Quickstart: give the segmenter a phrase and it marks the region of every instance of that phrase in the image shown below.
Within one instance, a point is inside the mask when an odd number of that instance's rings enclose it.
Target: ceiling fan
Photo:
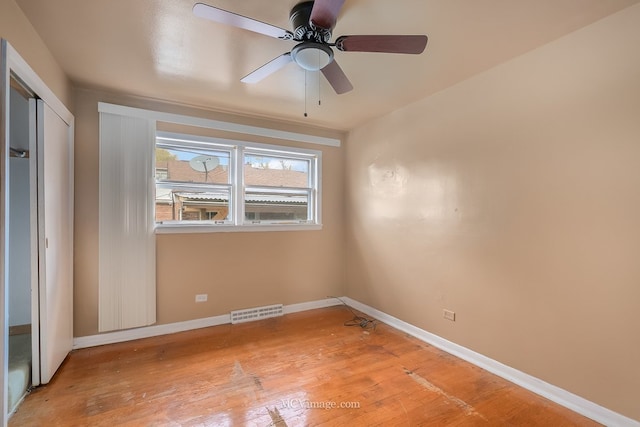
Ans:
[[[314,71],[320,70],[338,95],[353,90],[352,84],[335,60],[332,46],[343,52],[370,52],[419,54],[424,51],[428,39],[426,35],[352,35],[340,36],[331,44],[331,36],[344,0],[317,0],[300,2],[290,10],[290,21],[294,32],[202,3],[196,3],[193,8],[193,12],[196,16],[280,39],[298,42],[291,50],[277,57],[241,79],[244,83],[256,83],[293,61],[305,70]]]

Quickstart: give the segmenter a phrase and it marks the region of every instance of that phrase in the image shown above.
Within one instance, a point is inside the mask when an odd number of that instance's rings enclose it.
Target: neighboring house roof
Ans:
[[[156,170],[166,170],[166,180],[182,182],[228,184],[228,166],[218,166],[207,173],[194,170],[187,161],[177,160],[165,160],[156,162]],[[263,168],[257,168],[247,163],[244,168],[245,184],[257,186],[308,188],[308,174],[301,171]],[[164,202],[169,203],[173,201],[172,195],[191,200],[228,202],[228,194],[224,192],[209,191],[205,193],[186,191],[180,191],[164,188],[156,188],[156,202]],[[307,204],[306,197],[298,195],[289,196],[285,195],[278,195],[247,194],[245,201],[252,203],[266,203]]]
[[[208,183],[213,183],[226,184],[229,182],[228,175],[228,167],[218,166],[206,174],[195,170],[190,166],[189,161],[176,160],[156,161],[156,169],[164,169],[167,173],[167,180],[185,182],[190,182],[205,183],[205,175]]]
[[[308,188],[308,173],[293,170],[289,170],[265,168],[256,168],[249,164],[245,164],[244,170],[245,184],[257,186],[291,187]],[[188,161],[179,160],[165,160],[156,162],[156,168],[166,170],[168,180],[184,182],[204,183],[206,177],[206,182],[211,183],[227,184],[229,182],[228,175],[228,167],[220,165],[207,173],[194,170],[190,165]]]
[[[252,203],[287,204],[306,204],[307,202],[306,197],[298,195],[291,196],[279,195],[249,195],[245,196],[245,201]],[[228,195],[220,193],[204,193],[182,192],[176,192],[174,193],[177,197],[181,197],[193,201],[201,201],[224,202],[228,202]],[[171,200],[169,193],[167,201]]]

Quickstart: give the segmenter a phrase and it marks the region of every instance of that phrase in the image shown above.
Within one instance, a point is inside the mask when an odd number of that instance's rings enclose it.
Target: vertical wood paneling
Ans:
[[[108,113],[100,113],[99,253],[99,332],[145,326],[155,323],[156,317],[155,260],[155,238],[153,230],[153,153],[155,133],[155,123],[148,119],[127,117]]]

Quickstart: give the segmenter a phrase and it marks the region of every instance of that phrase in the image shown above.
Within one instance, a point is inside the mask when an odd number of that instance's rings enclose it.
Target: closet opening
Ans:
[[[8,326],[8,376],[7,380],[8,408],[12,413],[32,385],[32,285],[37,282],[37,246],[37,241],[33,228],[34,217],[32,213],[32,206],[37,200],[33,195],[35,180],[35,161],[31,152],[31,140],[35,131],[30,125],[30,103],[36,96],[12,75],[10,81],[9,173],[8,188],[9,197],[8,260]]]

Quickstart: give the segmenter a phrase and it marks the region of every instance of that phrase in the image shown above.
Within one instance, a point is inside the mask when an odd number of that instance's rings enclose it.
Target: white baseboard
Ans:
[[[73,349],[78,349],[116,343],[157,336],[231,323],[230,314],[226,314],[217,316],[168,324],[158,325],[99,334],[74,338],[73,343]],[[342,303],[334,298],[327,298],[325,299],[288,305],[283,306],[283,313],[287,314],[337,305]]]
[[[397,329],[451,354],[501,377],[591,419],[608,426],[619,426],[640,427],[640,422],[632,419],[608,409],[565,390],[525,373],[505,365],[497,361],[440,337],[394,317],[367,305],[347,297],[342,297],[346,304]]]
[[[73,345],[73,349],[77,349],[128,341],[145,338],[169,334],[230,323],[230,314],[181,322],[160,325],[156,325],[145,327],[105,333],[95,335],[79,337],[74,338]]]
[[[328,307],[342,304],[342,302],[337,299],[333,298],[327,298],[325,299],[295,304],[285,305],[283,308],[283,313],[287,314]]]

